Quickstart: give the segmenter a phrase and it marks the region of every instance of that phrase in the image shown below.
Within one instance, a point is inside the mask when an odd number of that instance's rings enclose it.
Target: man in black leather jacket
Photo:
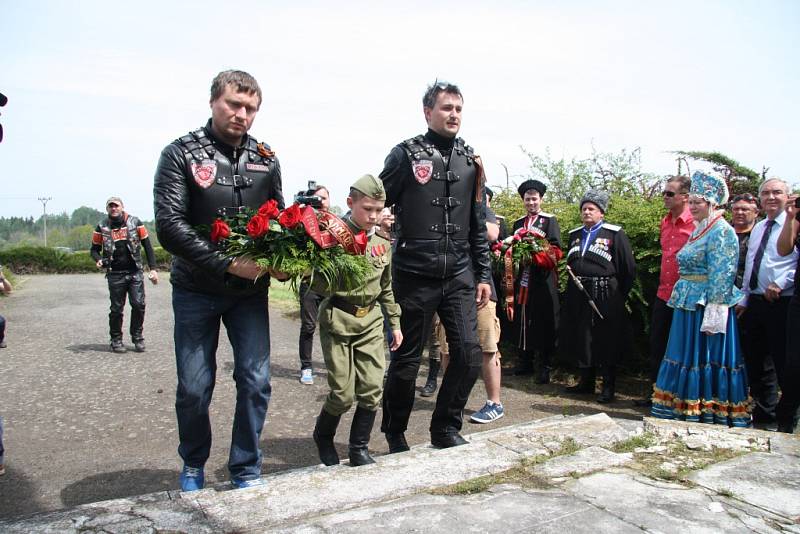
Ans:
[[[438,312],[450,345],[450,362],[445,372],[430,425],[431,441],[434,446],[444,448],[467,443],[459,434],[462,424],[462,412],[480,370],[482,355],[476,332],[476,311],[489,301],[491,279],[483,200],[485,179],[479,157],[457,135],[460,128],[463,98],[458,87],[447,83],[433,83],[423,96],[423,110],[429,128],[426,134],[405,141],[394,147],[386,159],[381,175],[387,194],[387,205],[394,205],[397,237],[393,254],[393,289],[402,310],[401,328],[405,335],[402,345],[392,356],[384,391],[382,431],[386,434],[390,452],[409,450],[404,436],[414,401],[414,389],[423,346],[430,331],[434,314]]]
[[[184,463],[180,479],[182,491],[202,489],[204,482],[204,465],[210,454],[211,432],[208,410],[215,382],[217,346],[220,320],[225,324],[233,350],[237,398],[228,466],[234,487],[247,487],[261,484],[261,454],[259,440],[271,391],[269,380],[268,276],[252,259],[225,257],[199,228],[210,224],[218,217],[235,215],[245,207],[257,208],[269,199],[275,199],[281,209],[284,205],[279,162],[267,145],[258,142],[247,134],[260,107],[262,96],[257,81],[246,72],[225,70],[213,80],[211,90],[211,118],[205,126],[176,140],[163,150],[156,172],[154,190],[156,227],[159,241],[173,256],[171,275],[178,382],[176,404],[180,443],[178,451]]]

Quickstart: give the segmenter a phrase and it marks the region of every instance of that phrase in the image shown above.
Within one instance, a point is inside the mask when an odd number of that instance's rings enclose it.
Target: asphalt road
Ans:
[[[0,517],[10,517],[109,499],[177,488],[181,463],[176,451],[178,442],[174,410],[175,370],[172,335],[171,288],[165,275],[158,287],[147,284],[146,353],[111,354],[108,349],[108,295],[105,279],[99,274],[82,275],[43,275],[22,277],[14,293],[0,300],[0,312],[8,319],[7,348],[0,350],[0,414],[5,418],[6,475],[0,478]],[[265,474],[320,463],[310,434],[327,390],[319,345],[315,345],[316,385],[304,386],[298,382],[299,364],[296,346],[300,323],[297,314],[271,307],[272,382],[273,391],[262,439]],[[591,397],[561,396],[559,385],[535,386],[530,379],[504,376],[502,397],[507,416],[491,425],[465,424],[465,435],[492,426],[508,425],[560,413],[593,413],[600,410]],[[235,395],[230,347],[223,334],[219,346],[217,383],[211,407],[214,440],[206,476],[210,483],[228,480],[226,465]],[[434,401],[417,397],[407,438],[412,445],[428,441],[428,425]],[[624,398],[604,409],[612,415],[633,418],[642,416]],[[471,396],[468,413],[481,407],[486,394],[479,380]],[[344,417],[336,440],[341,454],[345,454],[350,418]],[[387,453],[387,445],[376,427],[370,449],[377,454]],[[427,368],[423,366],[417,385],[422,385]]]

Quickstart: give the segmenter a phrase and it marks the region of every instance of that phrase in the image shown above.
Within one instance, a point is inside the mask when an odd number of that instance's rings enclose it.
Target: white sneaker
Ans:
[[[302,369],[301,372],[300,383],[304,385],[313,385],[314,383],[312,369],[308,368],[306,369]]]

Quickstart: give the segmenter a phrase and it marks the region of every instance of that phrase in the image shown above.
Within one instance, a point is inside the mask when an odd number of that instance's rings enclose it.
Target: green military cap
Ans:
[[[358,179],[356,182],[351,185],[351,188],[359,191],[365,195],[376,200],[386,200],[386,194],[383,186],[382,181],[372,175],[368,174]]]

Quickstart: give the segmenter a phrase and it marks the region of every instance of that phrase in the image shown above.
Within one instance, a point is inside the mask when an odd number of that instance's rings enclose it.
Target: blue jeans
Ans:
[[[250,297],[221,296],[194,292],[173,285],[172,301],[175,319],[174,335],[178,383],[176,395],[176,407],[180,444],[177,451],[187,466],[203,467],[209,456],[212,438],[209,415],[209,409],[216,378],[216,350],[218,345],[220,318],[224,324],[233,349],[234,361],[233,377],[237,387],[237,396],[228,466],[232,477],[245,480],[259,477],[261,473],[261,455],[259,441],[266,414],[271,388],[269,381],[270,341],[269,336],[268,299],[266,293]]]

